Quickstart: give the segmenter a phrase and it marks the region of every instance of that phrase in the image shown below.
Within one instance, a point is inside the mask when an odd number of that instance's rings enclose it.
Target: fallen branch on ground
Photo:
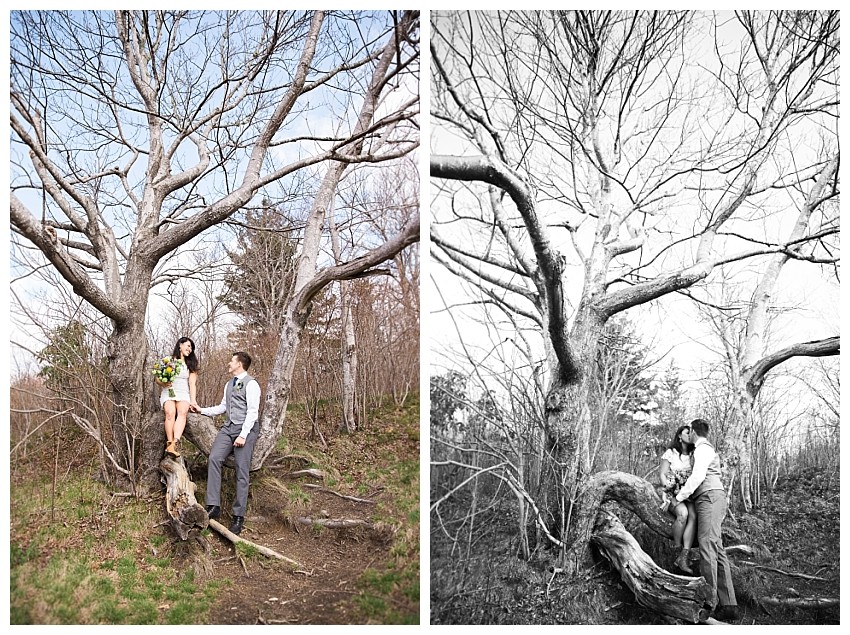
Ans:
[[[303,484],[302,487],[324,492],[329,493],[338,497],[356,502],[363,503],[374,504],[374,501],[367,499],[363,499],[352,496],[342,494],[328,488],[319,485],[311,484]]]
[[[808,580],[821,581],[828,581],[827,578],[795,572],[784,571],[776,568],[744,560],[740,562],[740,564],[747,565],[756,568],[774,572],[791,577],[796,577]]]
[[[265,556],[281,560],[300,568],[304,568],[304,565],[273,550],[243,538],[231,532],[216,520],[209,519],[209,527],[213,529],[233,543],[233,544],[242,543],[249,545]]]
[[[763,597],[758,600],[764,603],[776,606],[789,606],[797,608],[812,609],[839,607],[840,601],[838,598],[781,598],[773,596],[771,597]]]
[[[742,554],[751,557],[755,557],[755,549],[747,545],[741,544],[724,547],[727,555],[738,554]]]
[[[368,521],[357,519],[316,519],[308,517],[295,517],[294,520],[298,523],[304,525],[317,525],[334,529],[355,527],[359,526],[372,527],[372,523]]]

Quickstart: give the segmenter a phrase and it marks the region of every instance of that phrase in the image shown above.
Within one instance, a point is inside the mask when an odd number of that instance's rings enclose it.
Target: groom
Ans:
[[[253,450],[258,434],[258,418],[261,392],[258,382],[247,373],[252,361],[246,352],[238,352],[233,354],[227,370],[234,377],[225,386],[223,399],[219,405],[205,408],[192,407],[195,411],[210,417],[226,412],[226,423],[218,432],[209,455],[206,497],[206,509],[211,519],[219,518],[221,512],[220,505],[221,473],[222,467],[229,454],[233,454],[236,467],[236,495],[232,510],[233,522],[229,529],[236,535],[242,532],[249,488],[249,473]]]
[[[697,515],[697,528],[700,556],[700,572],[712,590],[709,601],[714,617],[720,620],[733,620],[738,618],[738,609],[731,576],[730,565],[722,543],[721,528],[727,509],[727,498],[721,481],[720,459],[708,439],[709,425],[705,420],[695,419],[691,424],[691,441],[695,446],[693,453],[693,471],[675,498],[681,503],[690,497],[694,503]]]

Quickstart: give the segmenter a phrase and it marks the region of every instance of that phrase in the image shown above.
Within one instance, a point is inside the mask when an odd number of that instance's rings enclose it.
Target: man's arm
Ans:
[[[694,466],[691,474],[676,496],[676,499],[681,502],[687,499],[705,479],[708,468],[715,455],[714,451],[708,444],[700,444],[694,451]]]
[[[200,409],[200,413],[210,417],[220,414],[224,413],[226,410],[226,387],[225,387],[222,400],[220,404],[216,406],[213,406]]]
[[[240,437],[245,440],[253,427],[258,417],[261,392],[258,382],[255,380],[249,383],[245,388],[246,392],[247,410],[245,420],[240,432]]]

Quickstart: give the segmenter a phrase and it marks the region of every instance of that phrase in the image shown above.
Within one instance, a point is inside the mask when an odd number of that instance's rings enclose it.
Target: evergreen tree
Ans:
[[[226,290],[221,297],[228,307],[240,316],[243,325],[250,335],[261,337],[279,332],[285,306],[291,295],[295,277],[297,242],[293,235],[294,229],[290,221],[265,200],[259,211],[251,210],[246,212],[244,225],[239,226],[236,237],[236,248],[226,251],[234,266],[225,276]]]

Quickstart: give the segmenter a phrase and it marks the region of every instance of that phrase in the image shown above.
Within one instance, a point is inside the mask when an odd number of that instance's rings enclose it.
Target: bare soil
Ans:
[[[239,556],[231,542],[214,531],[200,538],[206,561],[212,564],[209,574],[213,579],[229,581],[209,613],[210,624],[363,624],[384,622],[389,614],[396,620],[418,622],[419,597],[412,598],[400,588],[391,588],[376,601],[390,604],[383,610],[370,610],[369,588],[364,588],[361,578],[366,573],[378,578],[399,568],[393,549],[399,532],[413,529],[403,526],[395,497],[399,490],[382,482],[390,468],[387,461],[406,457],[418,463],[419,439],[400,426],[377,422],[371,429],[352,436],[330,438],[323,456],[335,473],[349,477],[329,488],[340,494],[373,501],[369,503],[353,501],[324,491],[299,487],[305,483],[324,486],[321,481],[310,477],[287,478],[288,470],[264,470],[262,474],[252,474],[252,485],[242,538],[269,548],[299,563],[299,567],[261,555]],[[299,523],[298,518],[366,521],[369,525],[346,528],[331,528]],[[228,469],[223,476],[222,524],[228,528],[232,519],[229,510],[232,499],[225,482],[234,478]],[[202,504],[206,475],[203,462],[192,473],[201,475],[198,499]],[[273,483],[308,494],[305,500],[295,500]],[[414,532],[418,545],[418,520]]]
[[[304,566],[296,568],[261,555],[238,557],[232,543],[214,532],[205,539],[210,549],[207,555],[214,567],[213,577],[233,581],[222,593],[210,613],[209,619],[212,624],[296,623],[301,624],[343,624],[364,622],[365,618],[352,600],[358,595],[357,581],[366,569],[383,565],[388,556],[387,550],[391,537],[386,528],[316,529],[298,524],[281,513],[280,502],[266,491],[253,496],[241,537],[272,549]],[[315,492],[308,506],[297,514],[317,518],[369,519],[372,505],[344,500],[328,493]],[[229,526],[229,517],[224,513],[222,522]]]

